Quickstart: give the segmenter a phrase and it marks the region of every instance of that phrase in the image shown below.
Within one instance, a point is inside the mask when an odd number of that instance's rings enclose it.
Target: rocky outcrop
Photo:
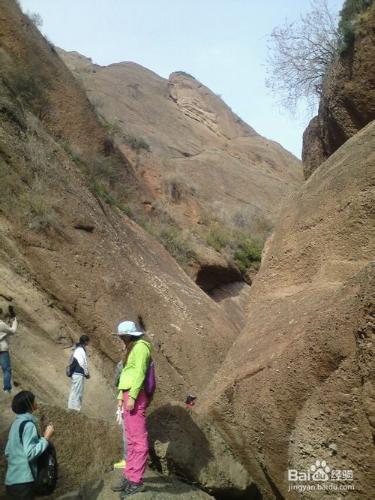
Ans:
[[[126,200],[127,188],[136,188],[136,180],[129,171],[126,157],[114,148],[105,151],[106,133],[76,81],[37,30],[20,12],[15,2],[6,0],[0,7],[1,55],[6,60],[0,79],[0,297],[3,307],[14,306],[19,320],[19,330],[11,345],[14,380],[18,388],[31,389],[40,401],[51,405],[49,413],[56,422],[59,434],[56,438],[60,454],[68,458],[73,440],[87,421],[87,432],[97,433],[98,439],[88,440],[82,458],[66,476],[74,486],[78,477],[96,476],[114,459],[108,448],[116,452],[112,438],[102,447],[98,443],[111,433],[114,407],[113,368],[122,352],[112,333],[117,320],[128,317],[143,323],[154,345],[154,355],[158,368],[158,392],[154,409],[171,401],[182,401],[189,392],[200,393],[220,365],[237,332],[221,310],[182,270],[160,244],[126,216],[120,205],[114,204],[110,191],[111,181],[102,184],[100,171],[112,172],[120,187],[119,196]],[[84,332],[90,336],[90,379],[86,384],[82,421],[64,413],[69,389],[69,380],[64,373],[71,345]],[[31,53],[35,65],[42,59],[44,79],[33,81],[32,89],[36,100],[25,98],[23,83],[31,80],[35,66],[29,68],[27,59]],[[2,400],[1,405],[1,433],[9,425],[11,417]],[[39,106],[48,93],[48,114],[38,112]],[[97,467],[88,468],[91,453],[97,458]],[[83,417],[101,419],[93,426]],[[20,67],[24,73],[20,81]],[[64,109],[69,109],[69,120]]]
[[[375,347],[374,270],[373,262],[375,237],[373,221],[374,195],[375,121],[349,140],[324,163],[294,196],[284,212],[265,253],[264,261],[250,292],[247,325],[232,347],[214,382],[208,389],[199,410],[202,414],[208,412],[244,467],[264,498],[297,498],[296,494],[288,491],[287,468],[305,471],[318,460],[325,460],[330,469],[352,470],[354,475],[355,498],[371,499],[375,486],[373,440],[375,433],[374,351]],[[314,498],[314,493],[304,492],[304,498]]]
[[[308,127],[305,130],[303,136],[303,152],[302,156],[303,160],[303,168],[305,179],[309,178],[313,171],[327,159],[329,155],[325,153],[324,145],[321,139],[321,126],[319,116],[315,116],[309,123]]]
[[[326,75],[319,107],[318,116],[311,121],[304,134],[302,159],[303,159],[305,179],[309,177],[314,170],[346,141],[368,123],[375,118],[375,71],[373,62],[375,58],[375,3],[369,9],[362,14],[356,27],[355,39],[351,46],[334,62]]]
[[[243,315],[236,326],[216,303],[191,280],[159,243],[126,215],[124,205],[133,189],[145,205],[160,190],[162,165],[170,174],[179,171],[185,180],[199,180],[200,199],[181,204],[180,190],[172,189],[174,219],[186,228],[193,217],[202,222],[205,208],[213,213],[249,205],[251,214],[271,212],[276,220],[275,200],[285,197],[290,184],[298,184],[298,165],[287,169],[291,155],[257,135],[226,110],[222,113],[202,97],[209,92],[185,75],[174,75],[172,90],[168,82],[132,63],[99,68],[83,61],[103,88],[115,80],[123,83],[106,105],[107,113],[125,113],[160,156],[151,157],[122,143],[120,153],[108,137],[79,86],[44,39],[10,0],[2,0],[0,14],[2,71],[0,90],[0,307],[14,305],[21,324],[11,348],[16,387],[33,390],[43,405],[44,422],[52,419],[57,427],[56,441],[64,474],[61,493],[78,489],[81,478],[90,483],[78,495],[105,497],[105,490],[91,482],[104,473],[120,452],[112,422],[114,405],[113,368],[121,350],[111,333],[118,318],[131,317],[143,323],[153,343],[158,373],[158,390],[149,415],[153,462],[164,473],[173,473],[202,486],[217,498],[288,498],[287,468],[306,470],[317,460],[326,460],[331,469],[353,470],[357,498],[370,498],[375,485],[372,449],[374,430],[374,351],[373,274],[374,235],[371,220],[374,204],[373,179],[375,124],[370,124],[338,150],[293,196],[264,252],[264,262],[252,288],[238,291],[248,303],[248,316],[242,333]],[[87,382],[82,416],[65,412],[69,384],[64,372],[71,344],[83,333],[90,334],[90,378]],[[232,309],[237,306],[224,293],[238,285],[235,272],[226,283],[218,280],[217,259],[208,259],[197,270],[208,293]],[[1,445],[12,417],[6,396],[1,396]],[[189,392],[198,396],[196,409],[188,410],[181,403]],[[34,66],[43,58],[42,80],[35,79]],[[74,463],[69,456],[79,448],[82,455]],[[183,196],[193,196],[194,186],[189,187]],[[68,112],[59,109],[69,100]],[[142,166],[135,161],[144,154]],[[207,495],[192,491],[199,498]]]
[[[182,405],[170,404],[159,408],[149,416],[150,432],[150,437],[153,444],[152,459],[157,468],[165,475],[176,475],[193,484],[197,483],[217,499],[224,500],[231,498],[236,498],[245,500],[249,498],[258,498],[257,486],[252,483],[248,473],[234,453],[230,443],[225,438],[211,420],[199,415],[194,411],[186,410]]]
[[[63,60],[85,87],[89,98],[110,123],[116,123],[126,134],[145,139],[151,148],[151,159],[140,158],[145,163],[144,168],[153,169],[159,178],[159,196],[165,190],[162,184],[170,175],[186,177],[198,188],[208,189],[205,179],[212,179],[211,175],[215,175],[215,168],[208,161],[200,177],[193,166],[209,154],[222,154],[222,168],[217,167],[221,182],[215,185],[216,190],[222,189],[221,184],[225,184],[227,203],[232,196],[240,207],[253,203],[261,212],[274,213],[274,207],[267,195],[261,199],[251,186],[251,179],[257,178],[257,186],[262,185],[266,193],[276,189],[278,194],[285,193],[301,181],[300,165],[297,159],[277,144],[260,136],[237,116],[232,111],[220,98],[193,77],[183,72],[172,73],[168,81],[138,64],[126,62],[102,67],[95,65],[88,59],[75,52],[67,52],[57,49]],[[238,175],[246,184],[247,194],[237,192],[239,188]],[[226,194],[218,191],[216,199]],[[119,138],[126,151],[131,152]],[[245,167],[248,173],[247,180]]]
[[[194,258],[183,267],[194,280],[206,265],[226,267],[230,273],[234,263],[227,258],[228,248],[211,248],[207,237],[214,223],[228,233],[231,229],[242,230],[248,234],[264,239],[270,230],[283,201],[302,181],[300,162],[278,144],[262,137],[243,121],[215,94],[195,78],[183,72],[172,73],[168,80],[161,77],[137,64],[126,62],[100,67],[76,53],[69,53],[59,50],[62,58],[82,84],[92,102],[109,123],[115,126],[117,144],[130,160],[138,181],[149,194],[147,200],[151,221],[156,233],[166,215],[170,223],[186,236],[194,250]]]
[[[77,103],[74,107],[78,120],[90,122],[89,129],[82,129],[82,144],[77,137],[74,145],[82,149],[86,141],[97,141],[90,130],[96,128],[100,137],[106,136],[79,85],[31,23],[23,16],[12,1],[2,3],[1,19],[5,27],[2,31],[2,55],[6,54],[8,64],[3,70],[0,90],[3,103],[0,140],[1,176],[1,281],[0,292],[4,290],[12,297],[24,328],[31,334],[19,336],[20,347],[26,342],[29,348],[37,339],[59,350],[65,347],[83,331],[94,336],[94,350],[102,355],[97,365],[106,372],[107,361],[118,356],[118,349],[111,334],[115,321],[125,316],[140,317],[153,338],[160,355],[166,354],[164,372],[176,374],[176,383],[168,384],[175,395],[185,395],[184,383],[175,367],[183,370],[179,356],[168,355],[162,336],[182,336],[186,342],[190,323],[192,338],[199,343],[193,348],[194,356],[209,349],[197,346],[208,339],[210,308],[215,318],[218,311],[224,326],[220,335],[213,329],[212,338],[225,340],[213,350],[219,354],[230,342],[234,335],[233,329],[220,313],[220,309],[188,278],[164,249],[104,196],[92,182],[85,168],[102,159],[100,152],[83,166],[81,156],[77,157],[69,147],[72,132],[63,112],[59,113],[51,104],[50,110],[58,124],[51,128],[49,118],[35,116],[33,107],[21,102],[9,89],[8,80],[19,61],[13,52],[14,48],[7,37],[15,37],[19,53],[40,52],[55,71],[42,84],[49,89],[52,104],[56,99],[55,91],[59,94],[64,91],[66,102],[72,94]],[[126,186],[127,157],[114,154],[113,161],[123,161],[115,175]],[[19,371],[28,364],[20,348]],[[60,85],[55,89],[53,80],[62,74]],[[108,168],[117,168],[117,164],[107,163]],[[63,367],[65,360],[61,359],[58,366]],[[202,314],[194,315],[201,306]],[[194,382],[192,390],[198,388]]]
[[[215,304],[185,275],[165,250],[125,216],[118,213],[96,199],[86,185],[79,171],[52,139],[43,138],[43,129],[36,129],[28,122],[28,131],[35,138],[39,157],[48,162],[49,173],[46,178],[38,179],[43,188],[44,195],[42,203],[35,188],[23,187],[21,182],[13,193],[12,205],[2,198],[1,235],[1,286],[12,298],[23,326],[14,347],[15,376],[22,380],[28,372],[27,380],[61,403],[61,394],[66,393],[68,381],[61,384],[52,374],[56,372],[63,374],[68,352],[63,350],[84,331],[93,337],[94,350],[92,364],[97,365],[98,380],[94,374],[92,390],[96,392],[96,402],[92,401],[92,411],[96,411],[97,398],[103,396],[102,403],[111,401],[108,384],[104,382],[105,374],[111,380],[112,361],[119,355],[119,347],[111,336],[114,323],[124,316],[141,317],[155,343],[158,362],[165,381],[171,375],[176,379],[161,387],[168,387],[169,396],[182,398],[189,389],[195,391],[204,380],[192,376],[190,380],[185,379],[183,365],[190,358],[183,345],[187,346],[189,335],[195,345],[191,353],[194,366],[201,352],[208,382],[213,368],[208,358],[219,356],[223,360],[225,348],[230,344],[234,331]],[[3,126],[2,145],[13,145],[12,155],[3,166],[7,169],[16,168],[21,177],[31,164],[36,167],[35,158],[25,161],[30,152],[27,141],[21,144],[13,133],[13,122],[5,120]],[[38,377],[38,360],[44,349],[54,361],[51,366],[51,375],[46,379]],[[22,216],[23,203],[34,203],[36,199],[49,212],[25,220]],[[203,346],[211,335],[215,343],[223,341],[224,345]],[[91,231],[76,229],[90,224]],[[169,352],[173,345],[176,353]],[[193,376],[193,366],[188,370]],[[211,314],[216,328],[209,318]]]
[[[238,137],[255,136],[259,135],[252,128],[235,115],[227,105],[206,87],[189,74],[182,72],[171,73],[169,80],[169,92],[170,96],[176,103],[182,113],[199,123],[221,138],[228,139],[233,139]]]
[[[67,490],[76,488],[85,483],[94,480],[103,475],[111,469],[114,462],[121,454],[121,435],[118,427],[102,420],[88,417],[50,405],[39,405],[37,415],[44,428],[49,422],[53,422],[56,431],[54,441],[58,453],[59,471],[59,478],[58,487],[55,493],[54,498]],[[6,442],[8,431],[0,434],[0,442],[2,450]],[[3,406],[8,406],[11,398],[2,396],[0,398],[3,411]],[[1,453],[0,464],[0,474],[3,479],[4,467],[4,457]],[[0,498],[4,498],[2,494],[3,480],[0,491]],[[14,419],[14,417],[6,423],[8,427]]]
[[[99,152],[106,149],[106,136],[105,132],[96,119],[91,106],[83,91],[75,82],[71,74],[60,61],[53,46],[43,38],[31,20],[26,16],[20,15],[17,3],[6,0],[1,3],[0,18],[1,42],[0,62],[2,70],[2,77],[13,96],[27,103],[27,107],[31,109],[57,137],[62,137],[72,145],[76,145],[83,149]]]

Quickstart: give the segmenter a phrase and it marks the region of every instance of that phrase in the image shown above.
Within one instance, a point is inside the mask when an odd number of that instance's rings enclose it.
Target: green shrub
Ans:
[[[133,217],[133,213],[129,205],[121,203],[114,195],[110,192],[105,184],[92,178],[89,184],[90,191],[94,194],[94,196],[102,200],[113,209],[117,209],[129,217]]]
[[[16,96],[25,108],[32,111],[38,118],[42,119],[47,115],[50,110],[50,104],[47,91],[50,84],[43,75],[43,65],[39,60],[27,67],[19,65],[15,65],[4,73],[4,82],[11,91],[13,96]]]
[[[239,229],[230,229],[216,222],[210,227],[206,237],[206,242],[219,253],[223,253],[233,261],[242,273],[244,273],[251,268],[257,268],[261,260],[261,256],[263,245],[263,239],[251,237],[247,231]],[[241,218],[238,222],[243,223]]]
[[[261,260],[262,248],[262,244],[259,242],[249,237],[238,243],[238,247],[234,254],[234,261],[243,274],[251,268],[257,268]]]
[[[227,246],[228,246],[231,240],[232,236],[231,231],[223,226],[218,223],[211,225],[207,234],[206,239],[207,244],[213,248],[218,252],[219,252]]]
[[[102,124],[105,129],[106,132],[110,139],[114,140],[117,136],[121,136],[122,135],[122,131],[121,127],[118,122],[110,122],[105,119],[101,114],[100,117]]]
[[[175,225],[173,223],[166,214],[161,214],[157,216],[145,218],[144,215],[139,216],[134,216],[134,220],[147,232],[160,242],[165,248],[176,260],[183,268],[196,259],[196,254],[192,245],[187,236],[183,234],[182,230]]]
[[[170,176],[165,179],[164,184],[164,189],[167,195],[172,202],[178,203],[185,198],[190,195],[196,196],[198,192],[196,186],[191,186],[186,183],[184,179],[178,176]]]
[[[90,183],[90,188],[93,194],[101,199],[111,206],[115,206],[115,200],[112,195],[108,192],[107,188],[103,183],[98,181],[93,178]]]
[[[90,191],[98,198],[99,198],[111,207],[119,210],[129,216],[133,216],[131,208],[122,202],[124,189],[123,184],[124,168],[124,164],[121,158],[115,154],[108,156],[104,156],[99,154],[89,157],[84,157],[78,152],[66,141],[60,141],[61,145],[68,155],[70,159],[76,164],[87,180]]]
[[[134,136],[130,134],[125,134],[123,137],[123,142],[132,148],[134,151],[139,152],[143,150],[144,150],[148,152],[152,151],[150,146],[143,138],[139,138]]]
[[[60,144],[68,155],[71,160],[78,166],[83,166],[83,161],[80,156],[78,152],[75,151],[67,141],[61,139]]]
[[[27,73],[26,70],[20,70],[14,71],[11,75],[11,80],[12,88],[18,97],[25,103],[30,103],[30,101],[37,101],[43,99],[43,93],[41,89],[42,83],[38,77],[30,73]]]
[[[57,233],[62,234],[63,232],[62,227],[57,218],[55,212],[50,212],[52,213],[47,213],[42,216],[37,216],[33,217],[29,225],[30,229],[39,232],[44,232],[50,229],[54,229]]]
[[[131,218],[135,217],[133,211],[129,205],[125,204],[121,204],[120,210],[126,215]]]
[[[171,255],[175,257],[178,262],[182,264],[185,264],[195,258],[195,254],[190,243],[187,239],[183,237],[181,230],[176,227],[171,227],[169,228],[165,228],[161,230],[159,238],[161,242]]]
[[[89,176],[97,179],[101,179],[106,182],[111,186],[115,186],[121,180],[124,173],[124,167],[122,162],[118,160],[115,156],[103,157],[98,155],[87,161],[87,168]]]
[[[62,236],[63,232],[63,226],[59,221],[56,213],[46,198],[41,184],[38,179],[35,179],[32,189],[21,196],[21,203],[24,205],[26,217],[29,221],[29,228],[38,232],[45,232],[51,229]]]
[[[353,44],[355,36],[355,32],[359,17],[359,15],[370,7],[374,0],[345,0],[342,10],[340,12],[340,20],[338,26],[338,31],[340,40],[339,45],[339,51],[342,53],[346,51]]]

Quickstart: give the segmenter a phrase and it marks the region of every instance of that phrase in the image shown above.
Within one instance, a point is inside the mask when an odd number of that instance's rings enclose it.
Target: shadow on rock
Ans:
[[[214,424],[207,419],[198,415],[182,406],[169,404],[159,408],[150,415],[148,420],[150,443],[150,454],[155,467],[164,475],[175,475],[188,483],[197,484],[205,491],[219,499],[245,499],[260,500],[262,496],[256,485],[245,469],[235,456],[227,443]]]
[[[151,458],[154,464],[159,471],[166,475],[174,474],[190,482],[198,482],[201,473],[213,457],[210,449],[210,445],[205,435],[191,417],[190,411],[181,406],[169,404],[159,408],[152,413],[148,419]]]
[[[190,494],[192,498],[211,498],[202,491],[195,487],[187,483],[180,481],[174,480],[170,478],[166,479],[162,477],[158,478],[153,477],[149,478],[145,478],[144,482],[145,484],[145,491],[151,492],[155,495],[174,495],[172,496],[181,495],[185,496]]]
[[[76,491],[70,492],[58,497],[57,500],[96,500],[99,496],[103,489],[104,484],[104,480],[97,480],[84,485],[80,489]]]

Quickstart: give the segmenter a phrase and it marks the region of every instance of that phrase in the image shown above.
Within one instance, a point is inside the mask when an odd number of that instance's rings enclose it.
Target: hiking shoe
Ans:
[[[126,466],[126,462],[127,461],[123,460],[122,461],[115,463],[113,466],[114,469],[124,469]]]
[[[111,485],[111,490],[115,492],[121,492],[125,490],[129,484],[129,481],[122,476],[119,481]]]
[[[144,484],[142,483],[134,483],[128,480],[128,484],[126,488],[120,494],[120,499],[122,499],[137,493],[144,491]]]

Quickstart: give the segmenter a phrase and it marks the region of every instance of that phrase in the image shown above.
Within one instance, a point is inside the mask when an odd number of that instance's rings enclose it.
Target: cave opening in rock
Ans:
[[[203,265],[199,270],[196,277],[196,284],[205,292],[210,296],[214,296],[214,291],[224,285],[237,282],[244,282],[243,278],[240,272],[236,268],[232,267],[224,267],[216,265]]]
[[[210,298],[220,305],[239,331],[244,327],[246,319],[246,305],[249,297],[250,289],[250,283],[244,279],[240,272],[235,268],[230,268],[210,265],[212,266],[202,266],[199,271],[196,278],[196,282],[201,289],[206,292]]]

